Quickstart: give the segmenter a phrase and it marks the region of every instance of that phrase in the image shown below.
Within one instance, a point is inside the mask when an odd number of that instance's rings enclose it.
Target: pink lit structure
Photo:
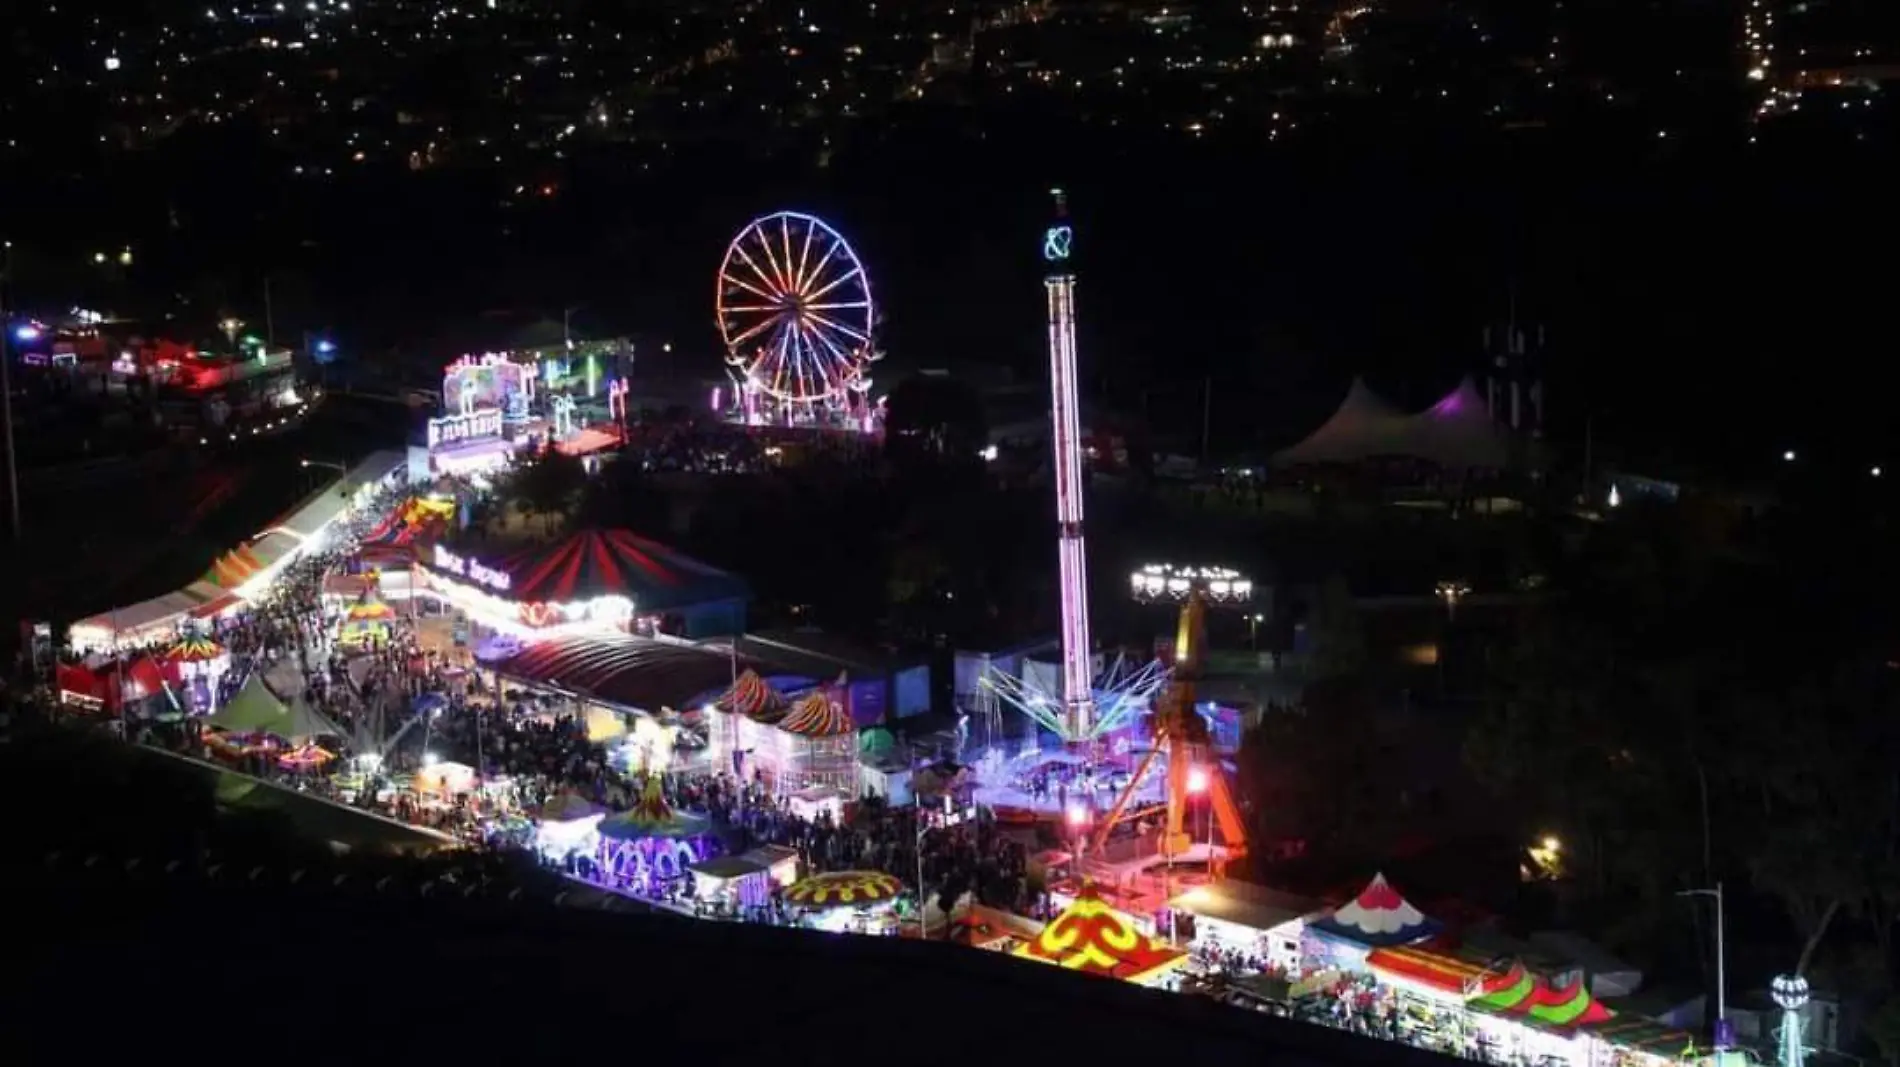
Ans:
[[[1089,631],[1080,429],[1079,425],[1074,301],[1075,277],[1070,262],[1073,235],[1063,191],[1054,189],[1055,217],[1044,236],[1045,286],[1047,291],[1052,394],[1052,447],[1058,533],[1061,604],[1062,683],[1061,698],[1065,740],[1082,740],[1091,737],[1094,706],[1092,687],[1092,648]]]

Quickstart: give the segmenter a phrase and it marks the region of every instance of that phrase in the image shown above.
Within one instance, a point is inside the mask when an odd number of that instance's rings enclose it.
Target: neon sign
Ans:
[[[1070,256],[1073,237],[1073,228],[1066,224],[1050,227],[1045,233],[1043,248],[1043,257],[1050,262],[1065,262]]]
[[[503,414],[499,409],[489,408],[470,413],[430,419],[427,425],[427,442],[429,450],[466,441],[501,436],[503,429]]]
[[[511,587],[510,574],[486,566],[478,561],[461,557],[438,545],[434,549],[434,567],[445,572],[464,577],[493,589],[505,591]]]
[[[590,600],[565,603],[543,602],[521,603],[518,615],[522,623],[532,628],[538,629],[565,624],[592,623],[608,626],[623,626],[633,618],[634,604],[629,598],[617,595],[603,595]]]

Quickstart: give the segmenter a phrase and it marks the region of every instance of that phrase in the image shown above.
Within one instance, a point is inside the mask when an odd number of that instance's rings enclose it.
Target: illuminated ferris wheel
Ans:
[[[875,311],[868,276],[846,239],[828,224],[809,214],[781,212],[749,222],[730,243],[718,275],[716,310],[729,362],[744,385],[787,405],[848,404],[870,387],[864,368],[879,357],[872,344]]]

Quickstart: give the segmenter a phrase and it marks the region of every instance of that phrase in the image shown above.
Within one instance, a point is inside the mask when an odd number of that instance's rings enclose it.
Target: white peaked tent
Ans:
[[[1469,377],[1427,410],[1406,416],[1372,392],[1356,377],[1339,409],[1306,439],[1274,456],[1275,466],[1358,463],[1378,457],[1403,457],[1426,461],[1446,469],[1510,468],[1519,452],[1508,431],[1492,422],[1484,396]]]
[[[1361,377],[1354,377],[1342,403],[1330,417],[1302,441],[1274,455],[1274,464],[1280,466],[1355,462],[1384,452],[1383,444],[1398,432],[1406,418],[1400,410],[1370,390]]]

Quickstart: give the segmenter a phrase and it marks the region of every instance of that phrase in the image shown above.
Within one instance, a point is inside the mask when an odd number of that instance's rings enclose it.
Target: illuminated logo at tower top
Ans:
[[[1045,233],[1043,249],[1043,258],[1052,263],[1063,262],[1070,258],[1073,235],[1072,226],[1061,224],[1049,228]]]

